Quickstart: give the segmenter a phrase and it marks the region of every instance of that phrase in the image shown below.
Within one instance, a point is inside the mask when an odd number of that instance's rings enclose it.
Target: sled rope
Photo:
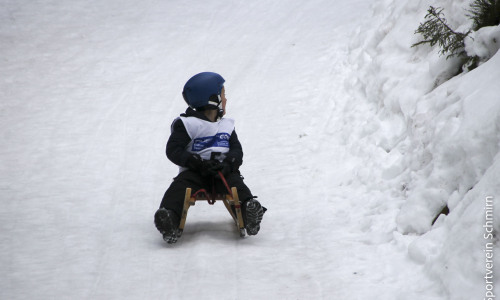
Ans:
[[[203,189],[200,189],[195,192],[197,193],[194,193],[191,197],[195,198],[199,195],[203,193],[204,195],[205,193],[205,198],[207,198],[209,204],[210,202],[210,197],[209,199],[207,190]]]
[[[218,171],[218,173],[225,186],[227,190],[229,195],[231,195],[232,198],[233,196],[232,192],[226,180],[221,171]]]

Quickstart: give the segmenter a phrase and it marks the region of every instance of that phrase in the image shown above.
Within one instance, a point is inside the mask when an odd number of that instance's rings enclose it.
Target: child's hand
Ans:
[[[223,165],[217,160],[213,159],[215,160],[204,160],[202,164],[202,170],[201,172],[202,176],[214,176],[218,174],[218,172],[222,170],[223,169]]]

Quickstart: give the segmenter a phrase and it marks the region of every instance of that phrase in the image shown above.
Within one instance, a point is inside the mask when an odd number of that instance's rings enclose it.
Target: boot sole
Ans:
[[[247,204],[246,209],[246,215],[247,223],[245,227],[248,235],[255,235],[259,232],[260,228],[260,224],[262,220],[263,216],[263,211],[262,207],[259,203],[255,201],[252,201]]]
[[[174,224],[169,212],[165,209],[160,209],[155,217],[155,224],[157,228],[163,236],[163,239],[168,243],[175,243],[177,240],[177,229]]]

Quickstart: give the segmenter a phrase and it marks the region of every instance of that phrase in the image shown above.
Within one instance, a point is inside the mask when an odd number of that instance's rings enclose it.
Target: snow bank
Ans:
[[[468,56],[475,56],[479,57],[481,63],[483,63],[491,58],[497,52],[500,47],[500,26],[488,26],[471,33],[469,37],[465,41],[465,49]]]
[[[404,234],[421,234],[408,247],[410,258],[425,265],[429,274],[440,280],[451,299],[478,299],[484,297],[487,287],[488,262],[487,246],[492,246],[499,253],[498,237],[485,238],[485,229],[500,230],[500,218],[496,218],[486,225],[486,212],[499,216],[498,199],[500,195],[500,186],[496,177],[500,174],[500,104],[499,100],[500,54],[495,54],[498,49],[498,27],[484,28],[473,34],[467,45],[467,53],[479,56],[484,63],[476,69],[466,74],[459,74],[459,61],[439,56],[437,50],[426,46],[410,48],[420,38],[413,34],[424,16],[429,5],[443,8],[448,22],[453,28],[465,32],[472,22],[466,18],[467,1],[379,1],[374,7],[374,15],[360,35],[353,38],[350,47],[350,62],[358,65],[356,74],[347,83],[357,101],[368,100],[374,117],[365,124],[370,128],[366,135],[358,134],[350,138],[372,142],[371,152],[385,150],[387,159],[366,163],[372,166],[359,176],[361,181],[382,177],[384,183],[375,180],[380,188],[399,191],[404,200],[397,218],[398,231]],[[442,215],[433,226],[432,221],[446,205],[450,211],[448,216]],[[491,202],[491,212],[487,206],[486,198]]]

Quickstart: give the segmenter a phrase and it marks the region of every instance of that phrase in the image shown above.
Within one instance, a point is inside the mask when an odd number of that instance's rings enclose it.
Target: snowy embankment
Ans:
[[[374,182],[382,189],[400,190],[406,198],[397,217],[398,231],[404,234],[420,234],[408,247],[410,258],[424,266],[428,273],[443,284],[450,299],[482,299],[496,281],[496,296],[500,294],[500,277],[492,277],[492,265],[500,266],[500,244],[496,233],[500,232],[500,153],[500,53],[496,52],[500,45],[500,27],[486,27],[472,34],[473,39],[466,39],[466,49],[469,55],[479,55],[484,62],[475,70],[455,76],[458,62],[438,55],[438,49],[425,46],[409,48],[422,37],[413,34],[430,5],[442,7],[452,27],[465,33],[472,23],[466,16],[469,1],[382,1],[375,5],[372,23],[376,29],[362,32],[352,40],[350,62],[358,65],[355,78],[347,85],[359,93],[357,99],[367,99],[376,115],[366,121],[367,133],[353,137],[372,142],[374,152],[381,148],[387,152],[388,159],[372,166],[360,178],[368,182],[373,178],[379,178],[384,182]],[[432,221],[446,205],[450,210],[449,216],[441,215],[432,227]]]

